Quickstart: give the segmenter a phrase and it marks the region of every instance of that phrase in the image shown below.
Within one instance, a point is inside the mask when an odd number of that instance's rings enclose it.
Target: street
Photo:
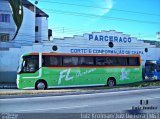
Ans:
[[[40,112],[47,113],[98,113],[110,113],[114,112],[119,113],[137,111],[138,113],[159,112],[160,110],[160,88],[156,88],[156,89],[133,90],[127,91],[105,92],[101,93],[87,94],[73,95],[55,96],[37,97],[21,98],[1,99],[0,100],[0,112],[3,113],[42,113]],[[148,103],[144,102],[148,99]],[[140,100],[142,100],[142,104],[141,105]],[[144,106],[144,109],[140,109],[138,108],[143,108]]]

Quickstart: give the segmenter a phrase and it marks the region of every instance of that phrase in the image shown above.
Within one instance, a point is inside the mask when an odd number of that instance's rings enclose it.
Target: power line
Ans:
[[[60,10],[46,9],[47,10],[52,13],[67,14],[67,15],[80,16],[88,17],[88,18],[92,17],[96,17],[97,19],[97,17],[102,19],[113,20],[126,21],[130,22],[145,23],[152,24],[156,24],[160,25],[160,22],[149,21],[139,20],[131,19],[116,17],[111,17],[107,16],[107,17],[99,15],[91,14],[82,13],[76,12],[62,11]],[[46,8],[42,8],[44,9]]]
[[[86,7],[90,8],[103,9],[111,9],[109,8],[104,7],[106,8],[103,7],[100,7],[88,5],[76,4],[71,3],[59,2],[51,1],[43,0],[39,0],[37,1],[49,3],[61,4],[73,6]],[[125,12],[137,14],[149,15],[154,16],[160,16],[160,14],[151,13],[143,12],[139,12],[127,10],[117,9],[113,9],[112,7],[112,10],[120,12]],[[31,0],[33,1],[35,0]]]
[[[59,33],[66,33],[64,32],[71,33],[76,33],[76,32],[84,34],[87,32],[91,32],[90,33],[95,31],[98,30],[99,33],[99,30],[98,29],[93,29],[93,31],[87,31],[89,30],[85,28],[87,27],[81,28],[76,28],[70,27],[66,27],[60,26],[62,27],[55,27],[52,29],[54,34],[54,32]],[[26,33],[21,33],[21,32],[17,34],[20,36],[21,36],[36,37],[34,36],[38,37],[43,38],[47,38],[45,37],[40,35],[36,35],[32,34],[34,35]],[[153,34],[139,33],[132,33],[127,35],[136,35],[139,36],[137,35],[144,36],[154,36],[157,34]],[[28,27],[30,26],[26,26],[22,28],[24,29],[22,30],[27,30],[25,29],[29,30],[28,29],[32,30],[32,28],[34,32],[34,28]],[[40,30],[44,32],[47,30]]]
[[[76,33],[82,33],[83,34],[87,32],[91,32],[98,30],[99,31],[98,29],[94,29],[91,31],[90,31],[87,29],[85,28],[87,27],[83,27],[83,30],[82,28],[78,28],[68,27],[67,28],[62,26],[60,27],[55,27],[51,30],[53,30],[53,35],[55,31],[55,33],[69,33],[71,34]],[[133,34],[137,36],[153,36],[156,34],[152,34],[138,33],[132,33],[128,35],[133,35]],[[19,33],[20,36],[23,36],[21,35],[26,36],[35,37],[35,35],[23,33]],[[34,32],[34,28],[28,27],[30,26],[26,26],[22,28],[24,29],[22,30],[28,30],[28,29],[32,30],[32,28]],[[36,35],[37,37],[41,38],[43,38],[41,37],[46,38],[46,37],[40,35]],[[44,32],[47,30],[40,30]],[[75,35],[77,34],[73,34]]]

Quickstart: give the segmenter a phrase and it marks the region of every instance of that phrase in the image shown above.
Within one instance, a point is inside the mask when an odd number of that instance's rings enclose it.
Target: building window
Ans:
[[[0,22],[10,22],[10,14],[0,14]]]
[[[109,44],[108,44],[111,49],[114,45],[113,42],[109,42]]]
[[[38,32],[38,26],[35,27],[35,32]]]
[[[9,34],[4,33],[0,33],[0,41],[7,42],[5,41],[9,41]]]
[[[145,48],[145,52],[147,53],[148,52],[148,48]]]

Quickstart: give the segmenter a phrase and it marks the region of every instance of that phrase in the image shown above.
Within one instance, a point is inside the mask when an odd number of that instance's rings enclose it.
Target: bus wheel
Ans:
[[[36,82],[35,89],[38,90],[43,90],[47,89],[47,85],[46,81],[42,80],[40,80]]]
[[[116,85],[116,82],[115,78],[112,77],[108,79],[107,84],[109,87],[112,87]]]

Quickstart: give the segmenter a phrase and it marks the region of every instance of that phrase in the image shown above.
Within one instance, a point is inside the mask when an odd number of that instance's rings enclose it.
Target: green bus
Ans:
[[[112,87],[118,84],[126,84],[135,82],[142,81],[142,71],[141,60],[140,55],[133,55],[105,54],[76,54],[54,53],[29,53],[21,56],[17,73],[17,87],[20,89],[39,89],[56,88],[73,87],[92,86],[96,86],[107,85],[111,87]]]

